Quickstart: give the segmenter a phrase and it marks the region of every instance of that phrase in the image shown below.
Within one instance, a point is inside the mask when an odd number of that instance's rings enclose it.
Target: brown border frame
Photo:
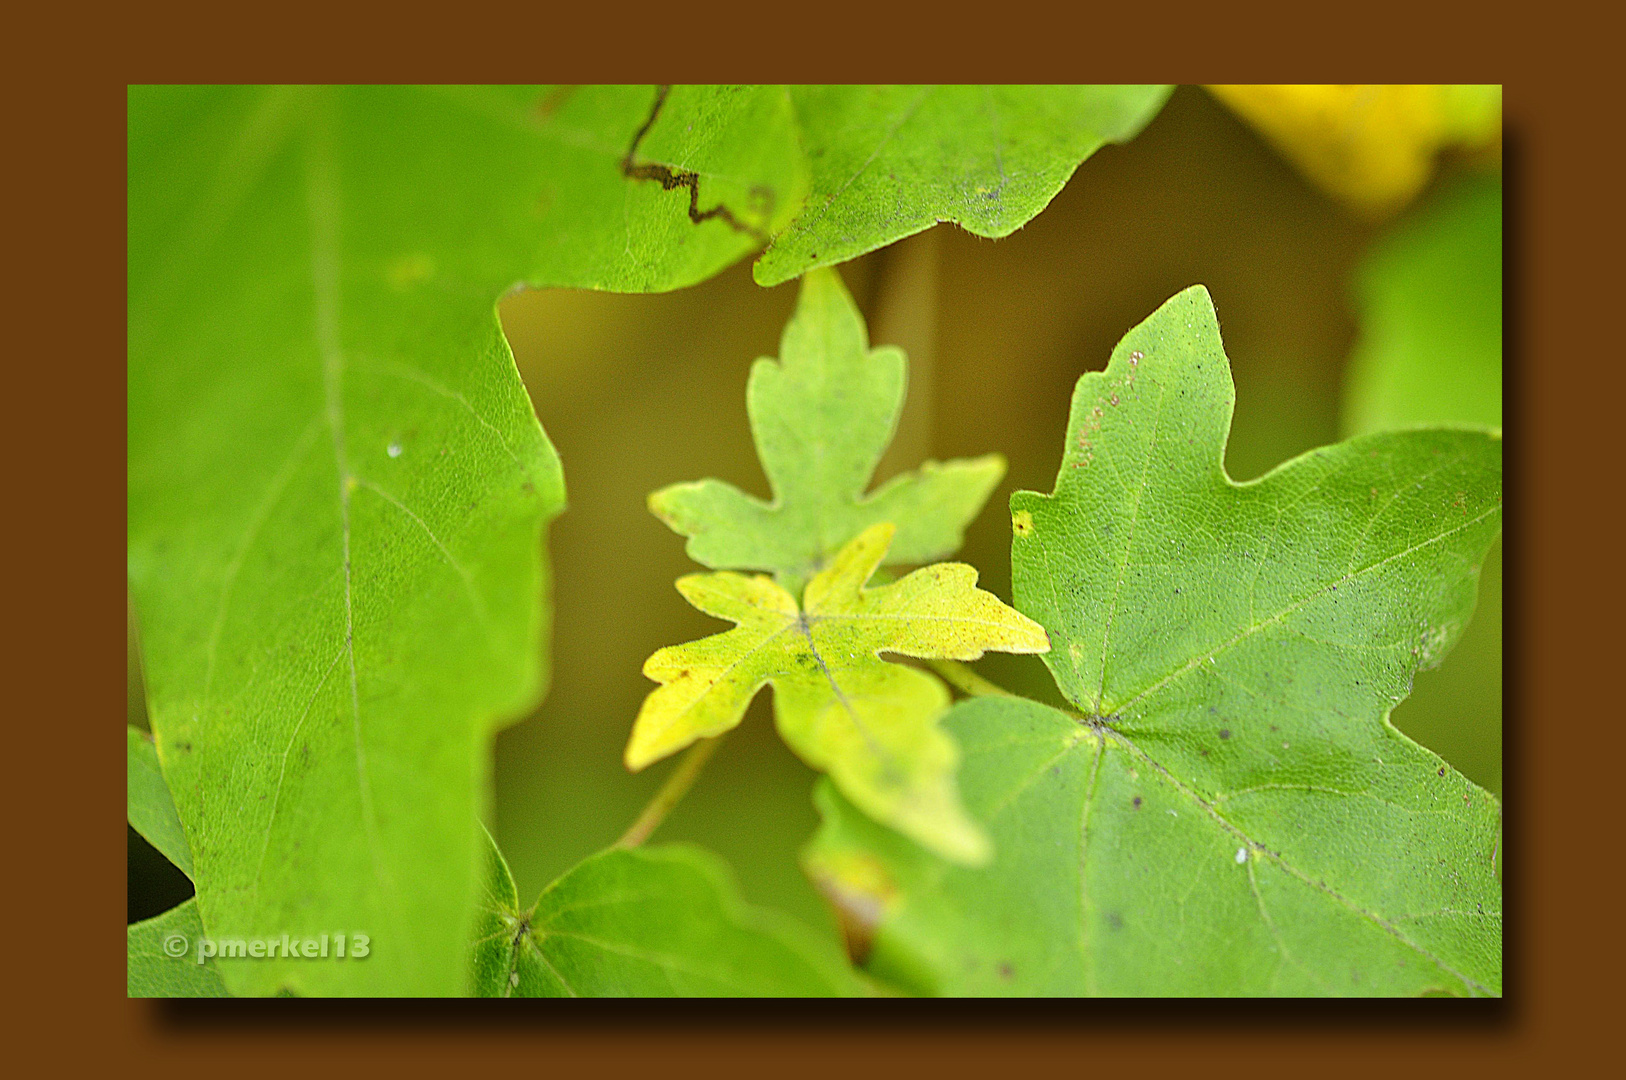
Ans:
[[[1610,783],[1620,737],[1612,595],[1599,585],[1618,578],[1617,479],[1604,411],[1617,402],[1619,273],[1607,219],[1619,204],[1618,142],[1603,119],[1611,32],[1552,10],[1543,22],[1508,23],[1485,12],[1431,15],[1413,1],[1312,14],[1299,4],[1245,18],[1220,6],[1162,5],[1129,18],[1095,10],[1043,15],[1016,8],[890,14],[870,5],[784,9],[527,10],[446,24],[449,12],[360,15],[303,3],[247,11],[26,13],[15,26],[17,52],[37,65],[13,84],[12,223],[26,238],[8,248],[26,271],[13,313],[12,409],[11,474],[25,501],[10,520],[26,551],[10,563],[30,647],[13,670],[12,745],[13,897],[29,918],[14,917],[13,978],[30,991],[14,1026],[59,1063],[112,1057],[143,1072],[201,1068],[244,1074],[314,1069],[464,1070],[500,1061],[526,1071],[736,1069],[795,1075],[848,1071],[988,1073],[1049,1066],[1068,1074],[1158,1075],[1173,1070],[1369,1075],[1373,1068],[1525,1073],[1602,1049],[1617,1024],[1611,950],[1621,903],[1613,886],[1615,806]],[[75,737],[117,707],[124,607],[116,573],[123,501],[123,312],[102,298],[123,280],[124,84],[137,81],[477,79],[522,78],[541,69],[580,81],[624,78],[1079,81],[1180,74],[1190,81],[1282,80],[1339,74],[1368,81],[1503,81],[1508,135],[1508,634],[1508,992],[1502,1003],[1013,1003],[722,1006],[699,1003],[482,1011],[450,1004],[239,1003],[225,1007],[125,1001],[111,908],[118,896],[114,803],[121,785],[112,739]]]

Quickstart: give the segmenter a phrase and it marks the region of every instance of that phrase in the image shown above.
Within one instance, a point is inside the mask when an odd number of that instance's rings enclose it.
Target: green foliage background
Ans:
[[[1357,269],[1387,228],[1363,222],[1309,185],[1256,134],[1201,90],[1181,88],[1138,138],[1097,151],[1038,218],[997,243],[945,225],[841,266],[877,345],[900,345],[910,354],[910,391],[898,436],[876,475],[878,483],[921,461],[1002,452],[1010,468],[955,557],[980,568],[983,587],[1010,599],[1010,523],[1003,508],[1012,489],[1049,490],[1057,470],[1073,384],[1082,371],[1102,369],[1121,334],[1186,286],[1201,281],[1214,297],[1238,396],[1226,468],[1242,481],[1299,452],[1340,438],[1346,365],[1358,346]],[[650,684],[638,671],[653,650],[718,631],[719,624],[686,605],[670,583],[695,569],[675,536],[646,510],[648,493],[675,482],[711,475],[766,496],[744,411],[746,376],[755,357],[772,356],[797,296],[795,283],[762,289],[747,262],[681,292],[633,296],[562,289],[515,294],[501,304],[501,319],[533,403],[570,479],[571,507],[549,530],[555,594],[550,693],[538,711],[497,736],[491,829],[511,866],[518,897],[532,898],[565,869],[615,840],[664,778],[668,763],[631,775],[621,766],[621,746]],[[657,839],[701,844],[729,862],[747,901],[797,914],[831,942],[839,935],[833,916],[797,866],[796,852],[819,824],[811,795],[816,777],[773,734],[769,697],[761,695]],[[1441,669],[1422,673],[1393,721],[1490,791],[1501,793],[1500,549],[1492,549],[1474,622]],[[161,868],[132,834],[131,918],[153,915],[174,904]],[[977,668],[1018,693],[1061,704],[1038,657],[987,656]],[[145,725],[139,664],[132,639],[129,722]],[[1424,209],[1449,179],[1422,196]]]
[[[1338,439],[1344,366],[1357,338],[1350,279],[1382,228],[1360,222],[1308,184],[1254,133],[1200,90],[1186,87],[1132,143],[1099,150],[1037,219],[997,244],[946,227],[841,267],[878,344],[900,344],[912,358],[909,397],[897,441],[877,476],[881,481],[931,455],[943,459],[999,450],[1011,466],[956,557],[981,569],[983,586],[1010,597],[1008,495],[1015,489],[1048,490],[1058,466],[1072,385],[1082,371],[1102,368],[1120,335],[1181,289],[1201,280],[1214,296],[1238,391],[1227,468],[1235,479],[1252,478],[1293,454]],[[619,764],[626,731],[650,684],[633,674],[653,649],[715,632],[720,625],[688,607],[670,583],[696,567],[643,503],[649,491],[698,476],[716,476],[765,496],[743,405],[751,360],[773,355],[796,298],[794,284],[763,291],[740,266],[682,293],[640,297],[574,292],[524,293],[504,303],[504,323],[539,414],[564,459],[575,501],[551,531],[556,573],[555,686],[536,716],[498,736],[495,833],[526,896],[617,835],[664,777],[662,766],[630,777]],[[765,697],[724,745],[660,836],[700,843],[729,859],[752,902],[783,907],[833,930],[832,917],[791,856],[818,823],[809,795],[815,776],[776,739]],[[1500,792],[1500,582],[1489,566],[1479,609],[1464,640],[1439,670],[1425,673],[1394,720],[1492,791]],[[1054,687],[1038,657],[989,656],[977,666],[1014,691],[1059,703]],[[917,305],[908,287],[887,292],[885,279],[914,272],[934,296]],[[1444,713],[1451,721],[1415,729],[1409,718]]]

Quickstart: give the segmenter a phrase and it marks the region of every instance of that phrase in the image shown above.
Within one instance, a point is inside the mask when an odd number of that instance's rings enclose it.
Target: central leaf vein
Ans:
[[[343,396],[344,358],[340,333],[339,223],[339,195],[334,154],[326,124],[318,120],[311,136],[307,163],[312,235],[312,277],[314,286],[316,335],[323,369],[325,411],[331,435],[336,469],[341,531],[344,584],[344,649],[348,662],[352,725],[359,793],[371,860],[376,876],[393,897],[394,887],[381,857],[375,809],[373,805],[359,705],[359,682],[354,644],[354,614],[350,498],[354,482],[346,453]]]
[[[1153,458],[1151,451],[1157,442],[1166,390],[1160,383],[1158,401],[1140,480],[1136,487],[1125,542],[1123,561],[1120,565],[1112,597],[1109,603],[1101,648],[1100,682],[1096,696],[1095,708],[1096,714],[1105,714],[1102,704],[1105,694],[1110,637],[1122,588],[1133,553],[1133,545],[1142,501]]]

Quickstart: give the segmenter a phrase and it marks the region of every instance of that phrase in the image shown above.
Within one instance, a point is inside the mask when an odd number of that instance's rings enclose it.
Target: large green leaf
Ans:
[[[940,463],[928,460],[920,469],[899,475],[868,496],[863,492],[893,435],[904,403],[907,361],[901,350],[889,346],[870,350],[864,321],[836,271],[820,270],[805,276],[796,311],[784,330],[779,361],[764,357],[754,362],[748,382],[747,407],[758,452],[774,497],[767,503],[717,479],[675,484],[651,494],[649,508],[675,531],[688,537],[686,551],[695,561],[716,569],[770,570],[794,594],[844,545],[874,523],[891,522],[898,528],[886,561],[913,565],[942,558],[960,547],[966,525],[979,512],[1004,472],[1004,459],[997,454]]]
[[[127,815],[130,825],[160,853],[189,877],[193,874],[190,850],[179,818],[162,772],[151,736],[132,726],[127,726]]]
[[[226,972],[238,990],[452,992],[461,984],[458,952],[473,913],[477,848],[471,830],[490,728],[540,692],[539,530],[564,497],[557,462],[530,409],[495,320],[494,299],[533,266],[540,177],[518,147],[534,142],[489,100],[407,91],[136,89],[130,96],[130,565],[159,754],[193,847],[200,904],[210,928],[225,935],[365,929],[381,941],[375,962],[333,974],[274,961]]]
[[[221,980],[214,960],[200,952],[198,944],[205,934],[195,899],[189,899],[162,915],[127,926],[127,996],[134,998],[213,997],[230,996]]]
[[[1046,627],[1053,647],[1044,659],[1081,717],[1009,698],[959,705],[945,723],[966,754],[959,779],[968,810],[992,832],[997,859],[986,870],[957,869],[869,823],[825,792],[829,824],[808,857],[816,878],[873,934],[876,972],[933,992],[1163,994],[1500,992],[1499,803],[1386,722],[1419,668],[1437,663],[1471,615],[1480,561],[1500,525],[1500,439],[1484,432],[1427,431],[1371,436],[1311,452],[1246,485],[1230,482],[1221,465],[1234,395],[1209,296],[1197,287],[1177,296],[1122,340],[1106,371],[1079,380],[1055,494],[1013,495],[1013,578],[1017,606]]]
[[[474,993],[489,997],[850,996],[862,993],[862,984],[837,952],[797,921],[774,911],[747,906],[740,898],[724,863],[709,852],[685,845],[607,850],[589,857],[547,887],[533,905],[522,909],[507,863],[487,837],[487,890],[472,952]]]
[[[1499,174],[1466,176],[1448,187],[1378,244],[1357,273],[1357,299],[1360,315],[1360,340],[1350,360],[1343,426],[1352,434],[1433,424],[1502,425],[1502,186]]]
[[[943,221],[950,221],[981,237],[1005,237],[1042,211],[1082,161],[1106,142],[1123,142],[1137,134],[1162,106],[1172,88],[1165,86],[850,86],[796,86],[791,93],[801,137],[812,167],[812,191],[803,209],[762,256],[754,270],[759,284],[770,285],[871,251]]]

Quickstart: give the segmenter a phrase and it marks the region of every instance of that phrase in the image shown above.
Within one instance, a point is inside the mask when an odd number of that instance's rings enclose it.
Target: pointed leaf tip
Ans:
[[[890,347],[871,348],[862,316],[835,269],[820,269],[804,277],[795,310],[781,337],[779,358],[760,358],[752,367],[746,392],[753,437],[772,495],[768,502],[714,479],[670,485],[650,496],[649,509],[666,525],[687,538],[686,552],[696,561],[715,569],[767,570],[795,593],[848,542],[869,526],[886,520],[897,527],[885,560],[893,564],[928,563],[951,554],[1005,472],[999,455],[924,464],[866,493],[876,467],[893,436],[905,397],[907,361],[901,350]]]

